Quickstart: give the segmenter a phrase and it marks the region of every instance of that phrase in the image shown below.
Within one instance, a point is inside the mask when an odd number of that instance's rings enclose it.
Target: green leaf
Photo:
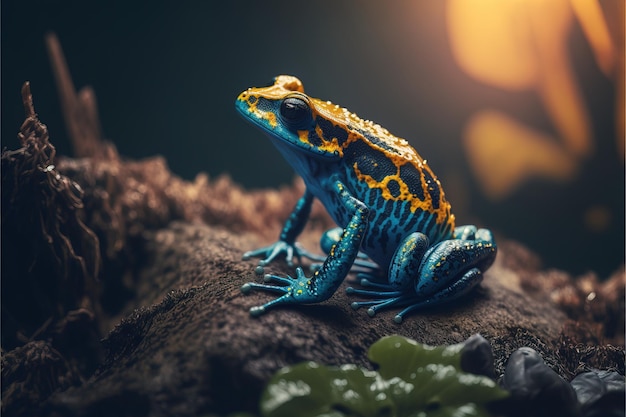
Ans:
[[[263,416],[284,417],[296,416],[309,417],[325,415],[334,417],[345,416],[367,416],[374,409],[383,411],[388,408],[393,408],[393,404],[386,396],[384,389],[386,385],[377,372],[370,371],[351,365],[345,365],[340,368],[321,366],[313,362],[308,362],[283,369],[271,379],[261,399],[261,411]],[[373,414],[382,416],[388,414]]]
[[[368,357],[380,366],[379,371],[371,371],[352,365],[345,365],[339,368],[319,365],[313,362],[304,363],[283,369],[271,379],[262,397],[261,404],[262,415],[266,417],[300,416],[305,417],[365,417],[369,416],[384,417],[442,417],[489,416],[482,405],[488,402],[506,397],[508,393],[500,388],[488,377],[465,373],[460,370],[460,354],[463,344],[446,347],[432,347],[398,336],[390,336],[382,339],[371,346]]]
[[[418,343],[410,339],[396,335],[383,337],[373,344],[368,351],[368,358],[373,362],[379,365],[379,371],[383,377],[388,379],[394,376],[400,377],[406,380],[414,370],[432,363],[451,365],[460,371],[460,352],[465,344],[461,343],[445,347],[435,347]]]

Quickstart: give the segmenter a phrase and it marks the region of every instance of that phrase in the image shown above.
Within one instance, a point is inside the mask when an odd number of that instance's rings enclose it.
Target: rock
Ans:
[[[528,296],[516,285],[517,274],[497,261],[487,273],[481,288],[464,300],[410,316],[400,325],[393,322],[394,311],[382,312],[371,319],[364,311],[353,311],[349,304],[355,299],[345,294],[345,285],[329,300],[318,305],[286,307],[272,311],[259,318],[250,317],[248,309],[272,297],[264,293],[241,294],[240,287],[244,282],[261,279],[254,274],[255,262],[240,260],[242,252],[266,243],[253,234],[234,234],[226,230],[203,225],[175,222],[169,227],[146,236],[137,294],[139,308],[123,320],[104,341],[108,354],[102,366],[83,386],[52,395],[47,410],[66,415],[87,415],[95,409],[112,414],[120,411],[118,404],[120,398],[127,399],[126,406],[138,411],[134,415],[164,416],[169,415],[190,416],[205,412],[255,411],[262,388],[270,376],[281,367],[309,360],[330,365],[350,363],[369,367],[365,351],[375,341],[384,335],[399,334],[430,345],[459,343],[475,333],[481,333],[492,345],[496,358],[507,358],[512,351],[522,346],[533,346],[549,363],[559,364],[552,348],[557,343],[560,327],[566,316],[554,306]],[[286,265],[279,263],[266,267],[269,273],[294,273]],[[503,372],[503,361],[496,361],[496,372]]]
[[[488,341],[479,334],[474,334],[465,341],[461,354],[461,369],[466,372],[478,375],[483,375],[492,379],[496,379],[494,364],[494,360],[492,348]]]
[[[66,389],[71,386],[80,384],[80,378],[78,372],[63,358],[61,354],[48,343],[43,341],[33,341],[2,355],[2,414],[7,415],[12,414],[35,415],[40,403],[48,397],[53,392]]]
[[[626,393],[624,376],[614,371],[605,371],[593,370],[578,375],[572,380],[571,384],[583,409],[583,415],[586,417],[599,416],[624,416],[624,397]]]
[[[576,417],[581,415],[575,392],[571,385],[545,364],[541,356],[531,348],[523,347],[514,352],[508,360],[504,375],[501,380],[501,386],[511,393],[511,402],[515,405],[510,408],[515,411],[514,416],[526,416],[531,415],[539,417]]]

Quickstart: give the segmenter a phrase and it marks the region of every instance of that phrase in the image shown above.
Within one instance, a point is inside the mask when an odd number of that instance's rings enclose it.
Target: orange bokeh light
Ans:
[[[623,65],[623,51],[618,52],[613,43],[600,5],[594,0],[472,0],[448,0],[446,12],[451,51],[457,63],[468,75],[485,84],[509,91],[535,91],[556,132],[555,137],[525,125],[514,117],[493,109],[482,111],[472,117],[466,126],[464,138],[471,166],[486,194],[495,199],[505,197],[529,177],[539,176],[556,180],[569,180],[577,173],[576,166],[592,154],[594,144],[589,113],[574,75],[568,45],[574,23],[578,21],[593,52],[598,65],[606,75],[617,75],[617,84],[622,86],[617,98],[623,102],[623,75],[616,71],[616,63]],[[618,114],[618,134],[623,131],[624,116]],[[617,142],[623,147],[623,136]]]

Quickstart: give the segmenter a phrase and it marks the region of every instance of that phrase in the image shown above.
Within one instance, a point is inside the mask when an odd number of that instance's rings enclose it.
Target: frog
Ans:
[[[276,242],[242,254],[244,260],[258,258],[257,273],[264,276],[263,283],[247,282],[241,288],[241,292],[265,291],[277,294],[276,298],[248,310],[255,318],[278,306],[292,304],[313,304],[329,300],[349,274],[356,271],[360,289],[350,285],[345,291],[362,299],[350,304],[356,310],[363,307],[372,318],[379,310],[395,308],[401,309],[393,318],[399,324],[411,312],[458,300],[470,293],[482,280],[485,272],[493,263],[497,253],[497,246],[491,230],[470,225],[455,226],[455,217],[439,180],[428,164],[408,142],[372,121],[363,119],[341,106],[305,94],[303,83],[294,75],[278,75],[268,86],[248,88],[237,97],[235,106],[240,115],[264,133],[304,182],[305,190],[287,219]],[[322,234],[321,246],[326,256],[317,255],[303,248],[296,240],[305,227],[315,198],[320,201],[337,226]],[[295,270],[295,276],[264,274],[264,267],[282,256],[292,268],[296,259],[301,263]],[[315,261],[315,267],[305,273],[302,267],[303,257]]]

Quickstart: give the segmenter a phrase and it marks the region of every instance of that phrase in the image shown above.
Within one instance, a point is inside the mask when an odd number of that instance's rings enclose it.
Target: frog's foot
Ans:
[[[282,255],[284,255],[287,263],[290,267],[294,265],[294,259],[295,257],[300,265],[303,257],[304,258],[320,261],[324,261],[325,257],[314,254],[301,247],[298,243],[291,243],[280,240],[269,246],[262,247],[258,249],[243,253],[242,260],[248,260],[252,258],[259,257],[264,258],[258,261],[258,273],[263,274],[262,268]]]
[[[296,268],[296,278],[288,277],[282,277],[269,274],[265,275],[264,280],[267,283],[272,282],[279,285],[260,284],[252,282],[248,282],[241,287],[241,291],[246,294],[253,290],[261,290],[281,294],[281,296],[271,301],[260,306],[255,306],[250,309],[250,314],[255,317],[261,315],[268,309],[274,306],[282,304],[307,303],[322,301],[315,297],[314,285],[309,277],[308,279],[301,268]]]
[[[449,239],[428,248],[428,239],[420,233],[410,234],[398,249],[390,266],[388,284],[374,282],[362,281],[368,289],[348,289],[348,293],[377,299],[372,301],[352,303],[354,308],[368,307],[368,314],[373,317],[379,309],[394,307],[406,307],[393,319],[398,323],[411,311],[451,301],[466,295],[482,280],[482,272],[488,268],[495,258],[497,249],[491,233],[485,229],[477,229],[472,226],[464,226],[456,230],[460,236],[467,239]]]
[[[284,253],[286,261],[292,267],[294,255],[298,258],[300,257],[297,246],[294,244],[283,241],[277,241],[271,245],[263,247],[250,251],[244,253],[242,257],[243,260],[248,260],[255,257],[265,258],[258,261],[258,265],[262,267],[268,264]]]
[[[406,315],[413,311],[427,308],[452,301],[465,295],[481,282],[483,276],[481,272],[478,268],[473,268],[468,271],[457,281],[445,289],[434,294],[427,298],[414,294],[407,294],[400,291],[385,291],[365,290],[350,288],[347,289],[348,294],[359,295],[369,297],[376,297],[376,300],[356,302],[351,303],[352,308],[356,310],[362,307],[368,307],[367,312],[370,317],[375,316],[378,311],[396,307],[406,307],[393,318],[396,323],[401,323]]]
[[[306,189],[304,195],[299,199],[290,216],[287,220],[280,235],[279,240],[271,245],[243,253],[243,259],[247,260],[253,257],[258,257],[263,258],[258,263],[257,274],[262,274],[264,266],[271,262],[283,253],[289,266],[293,266],[293,260],[294,256],[300,261],[302,256],[307,256],[308,252],[299,247],[294,241],[303,229],[308,218],[314,196]]]

